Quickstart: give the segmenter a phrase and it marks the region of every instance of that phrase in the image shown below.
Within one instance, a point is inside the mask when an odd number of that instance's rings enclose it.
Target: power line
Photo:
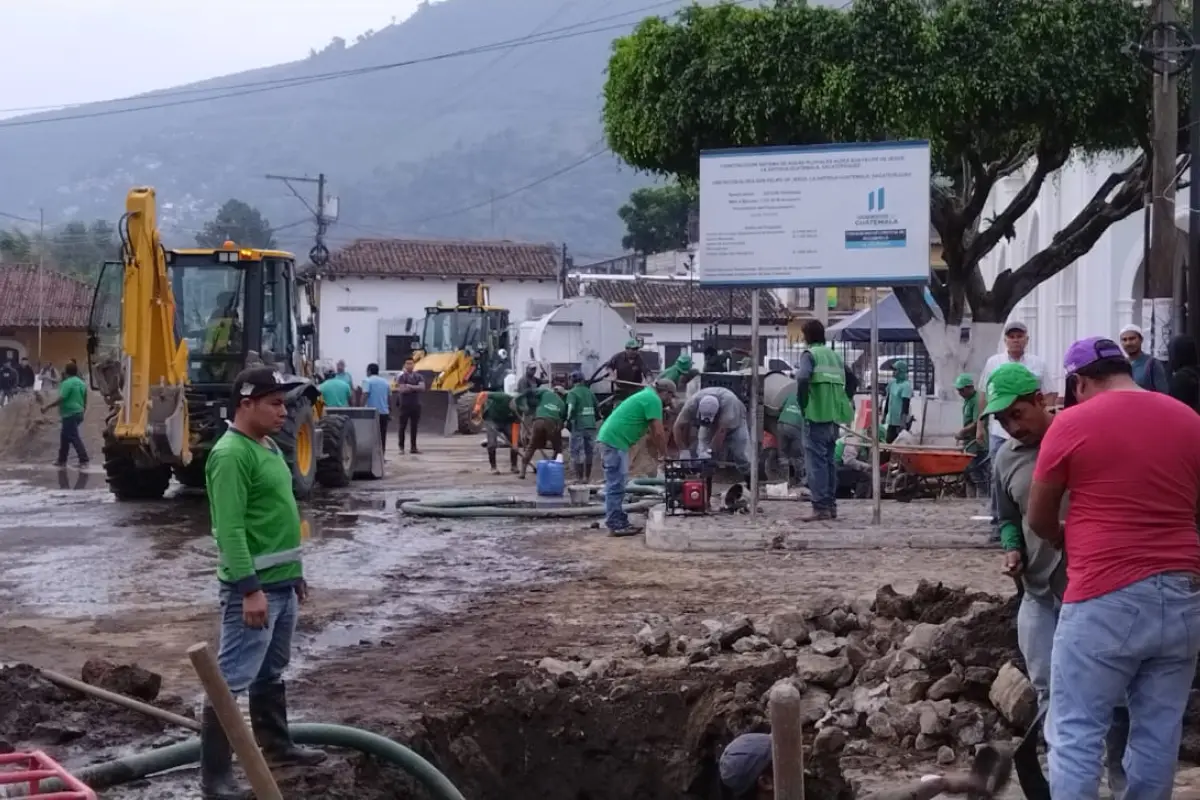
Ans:
[[[211,95],[136,106],[30,119],[21,118],[0,123],[0,129],[111,116],[193,104],[315,84],[338,79],[358,76],[466,56],[541,44],[627,28],[632,23],[628,22],[583,30],[577,29],[604,21],[669,5],[678,5],[679,0],[665,0],[642,8],[577,23],[541,33],[469,48],[465,48],[424,57],[358,68],[297,77],[245,83],[209,89],[184,89],[155,93],[149,97],[162,97],[201,92],[218,92]],[[121,102],[138,98],[132,97],[107,102]],[[734,0],[740,5],[754,0]]]

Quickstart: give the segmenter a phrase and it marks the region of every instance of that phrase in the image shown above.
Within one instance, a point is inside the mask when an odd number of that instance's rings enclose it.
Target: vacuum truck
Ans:
[[[606,363],[626,345],[635,333],[618,312],[601,299],[585,296],[567,299],[547,313],[519,324],[514,351],[514,366],[519,372],[531,363],[536,365],[543,380],[565,384],[567,376],[575,370],[582,372],[598,399],[602,417],[615,388],[607,375],[602,375]]]

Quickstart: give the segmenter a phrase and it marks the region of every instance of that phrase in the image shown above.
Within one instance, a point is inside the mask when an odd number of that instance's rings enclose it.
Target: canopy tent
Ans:
[[[866,308],[830,327],[827,332],[827,338],[847,342],[870,342],[872,315],[878,313],[878,337],[880,342],[921,342],[920,337],[894,294],[889,294],[877,302],[876,309]]]

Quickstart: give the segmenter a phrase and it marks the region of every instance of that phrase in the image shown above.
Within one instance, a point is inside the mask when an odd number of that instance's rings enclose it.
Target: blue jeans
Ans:
[[[66,465],[69,450],[73,447],[81,464],[86,464],[89,460],[80,431],[80,427],[83,420],[83,413],[62,417],[61,426],[60,441],[57,464]]]
[[[262,686],[278,683],[290,660],[291,645],[298,618],[298,601],[294,586],[265,590],[268,602],[268,625],[260,629],[249,628],[242,619],[243,605],[242,594],[232,587],[222,585],[220,592],[221,622],[218,664],[223,677],[235,695],[253,686]]]
[[[750,442],[749,431],[746,426],[740,426],[727,431],[723,443],[723,453],[712,453],[713,458],[734,464],[741,478],[748,484],[750,480],[751,471],[750,458]],[[715,432],[712,426],[699,427],[696,438],[699,452],[711,451]]]
[[[1055,598],[1036,598],[1027,593],[1022,597],[1017,616],[1018,644],[1026,665],[1029,678],[1037,694],[1039,711],[1047,706],[1051,699],[1052,654],[1060,610],[1060,603]],[[1122,761],[1127,745],[1129,730],[1128,710],[1122,707],[1115,710],[1112,724],[1105,738],[1105,762],[1109,787],[1115,799],[1120,800],[1126,781]],[[1045,736],[1050,740],[1049,725],[1045,725]]]
[[[1055,635],[1052,656],[1050,726],[1048,733],[1051,794],[1054,798],[1097,799],[1104,743],[1116,707],[1128,702],[1130,722],[1129,738],[1123,762],[1127,778],[1126,800],[1170,800],[1182,731],[1182,721],[1195,673],[1200,645],[1200,579],[1179,572],[1156,575],[1100,597],[1063,605]]]
[[[605,513],[605,523],[607,528],[612,531],[624,530],[630,527],[629,520],[623,508],[624,497],[629,468],[629,454],[627,450],[621,450],[602,443],[600,445],[605,484],[604,491]]]
[[[571,462],[577,472],[589,471],[593,461],[593,454],[597,432],[594,428],[584,430],[572,430],[569,441]],[[591,475],[585,475],[586,479]]]
[[[1005,445],[1008,440],[1000,436],[990,435],[988,454],[990,463],[989,470],[989,476],[991,487],[990,495],[991,523],[994,533],[998,535],[999,527],[997,482],[993,478],[997,454],[1000,448]]]
[[[812,423],[808,422],[805,443],[807,478],[813,509],[818,512],[824,511],[836,512],[837,471],[835,460],[835,449],[838,436],[838,425],[833,422]]]

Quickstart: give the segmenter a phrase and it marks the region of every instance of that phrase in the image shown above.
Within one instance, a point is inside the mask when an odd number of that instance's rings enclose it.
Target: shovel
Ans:
[[[1005,746],[984,745],[979,748],[972,764],[972,772],[983,779],[987,793],[973,797],[994,797],[1007,787],[1015,769],[1019,784],[1027,800],[1051,800],[1050,789],[1038,759],[1037,750],[1038,735],[1042,728],[1046,710],[1041,709],[1019,743],[1011,752]]]

